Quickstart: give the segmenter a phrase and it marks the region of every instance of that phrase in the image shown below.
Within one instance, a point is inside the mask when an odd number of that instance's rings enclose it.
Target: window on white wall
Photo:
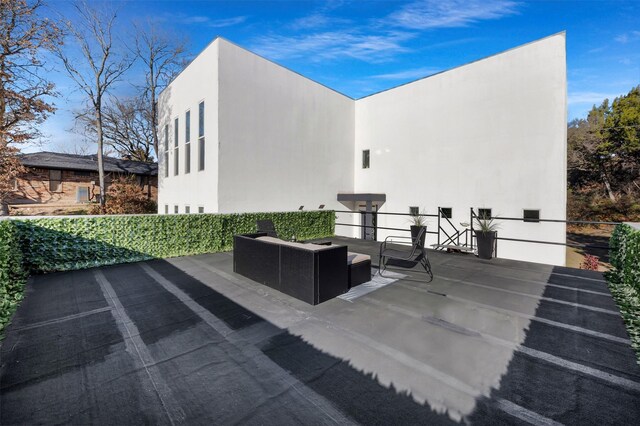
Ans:
[[[524,222],[531,222],[538,223],[540,220],[540,210],[538,209],[524,209],[523,212],[523,216]]]
[[[492,209],[490,208],[478,208],[478,217],[481,219],[491,219],[492,217]]]
[[[190,133],[190,111],[185,112],[185,174],[190,173],[191,157]]]
[[[166,204],[165,203],[164,209],[164,213],[167,214],[169,213],[169,206]]]
[[[362,168],[365,169],[371,168],[370,167],[370,150],[363,150],[362,153]]]
[[[174,205],[174,214],[178,214],[179,212],[179,207],[178,205]]]
[[[187,205],[185,207],[185,212],[186,214],[190,214],[190,207],[191,206]]]
[[[169,177],[169,130],[168,125],[165,125],[164,130],[164,149],[165,147],[164,154],[164,177]]]
[[[203,206],[199,206],[198,209],[198,213],[204,213],[204,208]]]
[[[411,207],[409,207],[409,211],[410,215],[415,216],[417,216],[419,213],[419,207],[413,206]]]
[[[204,121],[204,111],[205,105],[203,100],[199,105],[198,130],[198,170],[200,171],[205,169],[205,139],[204,128],[205,124]]]
[[[174,124],[174,175],[178,176],[179,172],[179,119],[175,117]]]
[[[443,207],[441,208],[440,209],[440,217],[442,218],[446,218],[451,219],[452,217],[452,208],[448,207]]]

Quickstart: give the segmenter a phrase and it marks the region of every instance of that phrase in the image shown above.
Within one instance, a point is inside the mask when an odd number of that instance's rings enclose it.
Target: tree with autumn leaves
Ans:
[[[38,127],[55,109],[50,98],[56,94],[54,84],[48,79],[43,58],[43,52],[53,49],[61,43],[61,32],[55,23],[45,18],[40,17],[38,13],[42,6],[42,1],[8,0],[0,0],[0,190],[0,214],[7,214],[6,198],[13,188],[15,178],[24,170],[17,156],[20,146],[39,137]]]

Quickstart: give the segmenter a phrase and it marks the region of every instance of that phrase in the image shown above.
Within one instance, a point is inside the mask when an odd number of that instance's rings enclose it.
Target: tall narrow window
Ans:
[[[178,205],[174,205],[174,214],[178,214],[179,212],[179,207]]]
[[[204,106],[205,108],[204,101],[199,104],[198,130],[198,170],[204,170],[205,166],[205,147],[204,124]]]
[[[50,192],[62,192],[62,171],[60,170],[49,170],[49,188]]]
[[[179,172],[179,119],[175,117],[174,124],[174,175],[178,176]]]
[[[169,175],[169,130],[168,125],[165,125],[164,130],[164,146],[165,150],[164,155],[164,177],[168,177]]]
[[[169,206],[165,204],[164,209],[164,213],[167,214],[169,213]]]
[[[190,134],[190,111],[187,111],[185,115],[185,174],[190,173],[191,157]]]
[[[363,150],[362,153],[362,168],[365,169],[371,168],[370,167],[370,150]]]
[[[189,205],[185,205],[185,213],[188,214],[190,213],[190,207]]]

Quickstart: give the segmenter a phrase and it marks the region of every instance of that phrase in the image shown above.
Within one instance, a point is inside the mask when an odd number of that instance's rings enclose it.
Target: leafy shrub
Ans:
[[[294,234],[299,239],[323,238],[334,234],[335,213],[331,211],[310,211],[305,212],[225,214],[141,215],[133,215],[15,220],[20,232],[25,267],[32,272],[49,272],[79,269],[97,266],[138,261],[154,258],[164,258],[230,250],[233,245],[233,235],[255,232],[257,219],[271,219],[282,238],[291,238]]]
[[[105,214],[148,214],[157,212],[157,206],[154,200],[150,199],[136,180],[135,176],[125,176],[115,180],[108,186],[105,209]],[[100,214],[100,206],[95,205],[92,210],[92,214]]]
[[[26,278],[22,263],[22,256],[16,228],[13,221],[8,220],[0,221],[0,336],[8,323],[13,313],[22,299],[24,286]]]
[[[590,270],[595,271],[597,271],[599,266],[599,258],[596,256],[588,254],[586,254],[580,266],[580,269]]]
[[[611,292],[619,307],[637,356],[640,364],[640,243],[640,232],[625,224],[620,224],[614,229],[610,242],[610,256],[613,269],[605,275]]]

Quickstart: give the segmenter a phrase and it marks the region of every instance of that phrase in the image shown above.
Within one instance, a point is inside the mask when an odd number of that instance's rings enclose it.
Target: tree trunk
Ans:
[[[601,178],[605,187],[605,189],[609,198],[612,202],[616,202],[616,198],[606,173],[603,167],[600,171]]]
[[[150,84],[151,100],[151,121],[153,141],[154,148],[156,160],[160,159],[159,158],[159,140],[157,131],[158,117],[155,82],[154,79],[154,66],[152,61],[150,66],[151,78]]]
[[[100,210],[104,215],[106,199],[105,186],[105,181],[103,159],[103,142],[102,119],[101,106],[98,104],[96,107],[96,116],[97,138],[98,150],[97,154],[98,164],[99,181],[100,199]]]

